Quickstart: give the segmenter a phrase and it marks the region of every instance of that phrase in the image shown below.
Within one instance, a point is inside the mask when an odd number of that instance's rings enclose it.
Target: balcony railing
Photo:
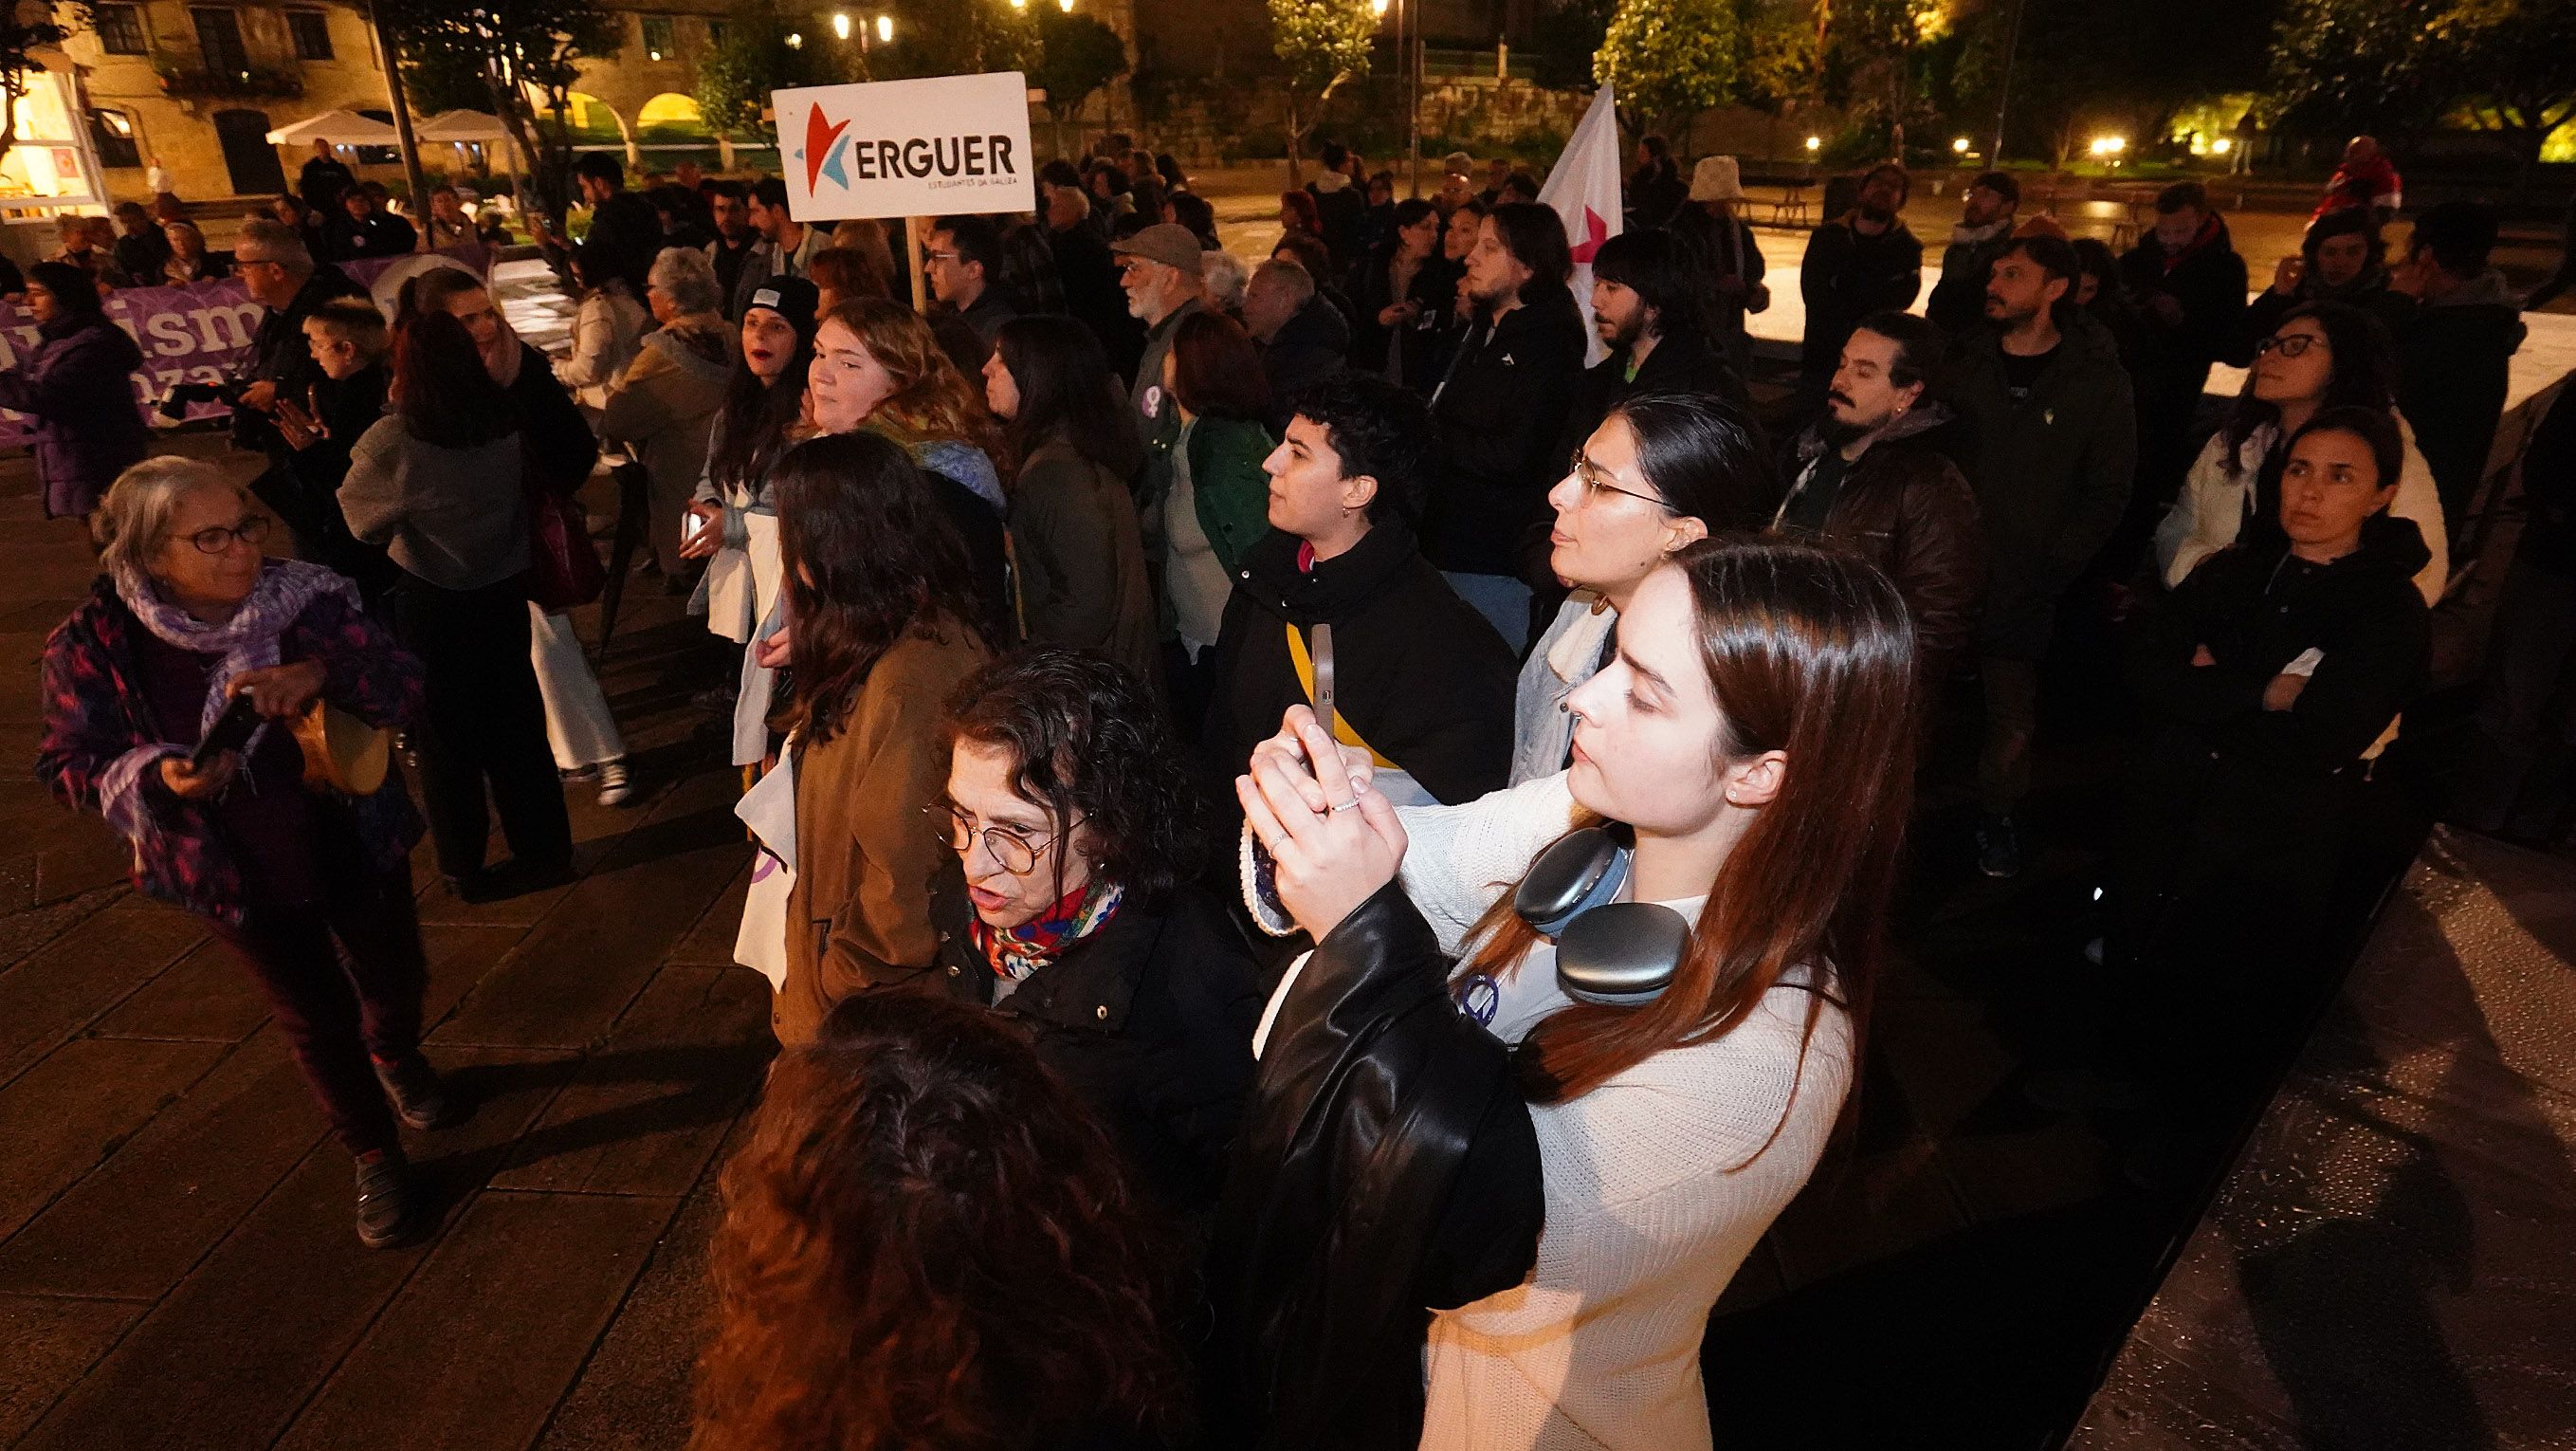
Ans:
[[[198,66],[165,62],[155,67],[163,92],[175,98],[301,97],[304,87],[300,75],[292,69],[257,65],[219,72]]]

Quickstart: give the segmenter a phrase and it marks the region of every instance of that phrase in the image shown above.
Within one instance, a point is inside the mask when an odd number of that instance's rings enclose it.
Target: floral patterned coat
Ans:
[[[156,722],[135,664],[134,637],[143,625],[102,575],[88,599],[49,636],[41,663],[42,730],[36,760],[37,776],[57,798],[76,808],[107,815],[100,787],[108,768],[129,752],[173,740]],[[321,698],[375,726],[397,728],[417,716],[425,692],[422,667],[378,624],[334,594],[311,602],[280,638],[280,663],[319,660],[326,669]],[[179,799],[151,769],[139,777],[141,830],[128,832],[134,849],[133,884],[147,895],[223,921],[239,922],[244,898],[243,874],[208,804]],[[371,866],[389,873],[401,867],[424,827],[397,769],[373,796],[342,797]]]

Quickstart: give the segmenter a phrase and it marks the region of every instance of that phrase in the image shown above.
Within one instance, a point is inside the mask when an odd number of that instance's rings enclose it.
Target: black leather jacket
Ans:
[[[1453,1308],[1522,1283],[1532,1268],[1544,1213],[1538,1149],[1529,1113],[1510,1072],[1508,1047],[1455,1008],[1446,988],[1447,963],[1418,908],[1391,882],[1338,925],[1317,948],[1279,1009],[1236,1148],[1209,1260],[1217,1314],[1215,1444],[1285,1448],[1409,1448],[1419,1440],[1423,1410],[1420,1354],[1430,1309]]]

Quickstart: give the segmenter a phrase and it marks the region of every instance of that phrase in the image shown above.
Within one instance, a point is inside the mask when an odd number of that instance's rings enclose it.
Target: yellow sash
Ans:
[[[1293,622],[1284,626],[1293,666],[1302,690],[1310,705],[1314,704],[1315,692],[1314,672],[1302,631]],[[1337,706],[1333,724],[1334,737],[1340,744],[1368,752],[1375,769],[1383,770],[1401,769],[1361,738],[1351,726],[1348,714]]]

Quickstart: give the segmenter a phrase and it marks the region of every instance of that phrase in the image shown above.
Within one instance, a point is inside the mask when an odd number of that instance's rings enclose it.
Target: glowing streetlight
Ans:
[[[1074,10],[1076,0],[1058,0],[1059,7],[1062,12],[1069,14]]]
[[[1953,152],[1964,156],[1970,149],[1970,139],[1963,137],[1954,138],[1952,145]]]
[[[1025,10],[1026,6],[1027,0],[1011,0],[1011,7],[1016,11]]]
[[[2210,144],[2210,148],[2213,153],[2219,155],[2227,155],[2233,150],[2234,144],[2232,138],[2222,138],[2214,139]]]
[[[891,16],[887,14],[881,14],[876,17],[876,32],[879,43],[891,43],[893,36],[894,26]]]
[[[1383,18],[1389,7],[1389,0],[1370,0],[1372,12],[1376,17]]]
[[[791,32],[785,38],[785,44],[791,49],[801,49],[803,42],[801,33]]]
[[[1820,150],[1822,142],[1820,136],[1810,135],[1805,140],[1805,149],[1812,154]]]
[[[836,11],[831,17],[831,25],[835,35],[838,39],[846,41],[851,36],[851,21],[848,13]]]

